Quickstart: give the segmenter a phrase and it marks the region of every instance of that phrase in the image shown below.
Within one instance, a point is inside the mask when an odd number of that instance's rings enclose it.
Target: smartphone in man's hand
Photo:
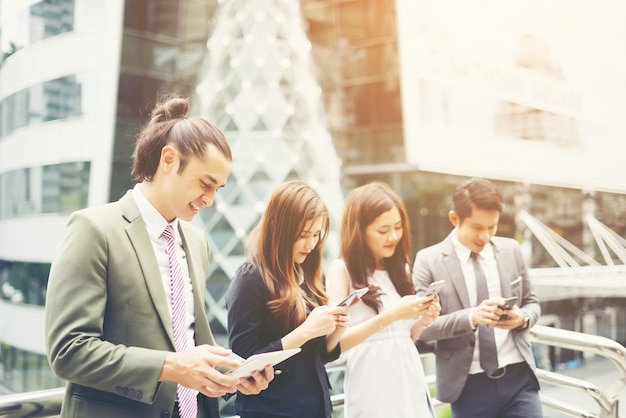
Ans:
[[[513,309],[513,308],[517,302],[518,298],[517,296],[513,296],[513,297],[506,298],[504,304],[500,305],[499,306],[500,309],[505,311]],[[500,316],[500,319],[503,320],[509,319],[509,316],[505,313]]]

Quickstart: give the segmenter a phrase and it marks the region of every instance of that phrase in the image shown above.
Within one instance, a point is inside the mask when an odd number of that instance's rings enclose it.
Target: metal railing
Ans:
[[[65,391],[65,387],[52,389],[0,396],[0,417],[21,418],[30,417],[34,418],[55,417],[59,415]]]
[[[532,342],[599,355],[611,360],[619,372],[621,377],[604,390],[589,382],[542,369],[537,370],[538,379],[542,382],[584,393],[590,396],[595,401],[599,408],[598,415],[564,402],[540,394],[543,405],[559,411],[573,417],[584,417],[615,418],[619,417],[619,393],[626,384],[626,348],[620,344],[608,338],[539,325],[535,325],[530,331],[530,338]]]
[[[602,356],[610,360],[621,374],[620,378],[607,388],[602,389],[590,382],[554,372],[538,368],[536,372],[539,382],[572,390],[572,393],[584,393],[592,398],[600,408],[598,413],[591,412],[570,402],[555,399],[540,392],[540,398],[543,406],[572,417],[591,418],[619,418],[619,393],[626,385],[626,348],[615,341],[608,338],[536,324],[529,332],[531,341],[535,343],[573,350]],[[344,400],[344,394],[338,394],[332,396],[333,406],[342,407]],[[435,385],[435,375],[426,375],[426,381],[431,390]],[[433,398],[433,404],[436,409],[445,408],[448,404]],[[423,356],[432,356],[432,354],[427,354]],[[342,368],[338,367],[335,371]]]
[[[619,418],[619,393],[626,385],[626,348],[620,344],[607,338],[540,325],[535,325],[529,332],[531,341],[535,343],[573,350],[602,356],[610,360],[622,376],[606,388],[600,388],[590,382],[543,369],[537,369],[537,375],[540,382],[572,390],[573,392],[584,393],[592,398],[596,403],[599,409],[599,413],[594,413],[574,405],[570,402],[559,400],[540,394],[543,406],[573,417],[596,418]],[[61,388],[0,396],[0,418],[44,418],[57,417],[60,411],[65,389]],[[343,393],[332,396],[333,404],[338,407],[343,405]],[[428,375],[427,380],[429,387],[433,387],[435,383],[435,375]],[[442,408],[448,405],[434,399],[435,408]]]

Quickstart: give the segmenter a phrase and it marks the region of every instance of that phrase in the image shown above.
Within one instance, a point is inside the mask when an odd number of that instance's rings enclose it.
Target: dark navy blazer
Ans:
[[[330,385],[324,364],[339,357],[340,351],[339,345],[329,354],[326,349],[326,337],[322,336],[311,340],[304,344],[301,352],[274,367],[280,371],[266,389],[257,395],[244,395],[238,392],[235,402],[235,412],[239,414],[254,412],[303,418],[331,417]],[[282,350],[281,338],[293,330],[283,327],[269,309],[267,303],[270,299],[268,291],[256,265],[248,260],[237,270],[226,294],[226,305],[228,312],[228,335],[230,348],[237,354],[245,358],[257,353]]]

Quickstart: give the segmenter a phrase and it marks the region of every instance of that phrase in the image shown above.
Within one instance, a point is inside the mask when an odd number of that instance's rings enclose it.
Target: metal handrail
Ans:
[[[65,391],[64,387],[37,391],[0,396],[0,417],[14,418],[29,417],[36,418],[55,417],[59,415]]]
[[[583,408],[540,394],[542,405],[549,408],[573,417],[586,418],[618,418],[618,408],[619,400],[617,396],[626,384],[626,348],[613,340],[603,337],[541,325],[535,325],[529,332],[529,337],[532,342],[594,354],[610,359],[623,376],[605,390],[589,382],[546,370],[540,369],[536,370],[537,377],[541,382],[585,393],[595,400],[600,409],[600,416]],[[342,406],[344,399],[344,394],[337,394],[332,397],[333,405]],[[435,375],[426,375],[426,381],[430,389],[435,386]],[[449,405],[433,398],[433,404],[436,409]]]
[[[537,376],[541,382],[585,393],[595,400],[600,410],[599,415],[593,413],[565,402],[540,395],[542,404],[546,407],[556,410],[572,417],[591,418],[618,418],[619,393],[626,385],[626,348],[620,344],[608,338],[597,336],[540,325],[536,325],[528,332],[531,342],[542,344],[600,355],[610,360],[621,374],[621,378],[604,390],[589,382],[542,369],[537,369]],[[0,418],[17,418],[21,417],[44,418],[57,417],[60,411],[65,389],[60,388],[0,396]],[[332,397],[333,404],[339,406],[343,404],[343,394],[339,394]],[[426,380],[429,387],[433,387],[435,382],[435,375],[428,375]],[[433,404],[437,408],[444,407],[448,405],[435,399]],[[339,366],[332,369],[336,371],[343,367]]]
[[[585,393],[593,398],[600,408],[600,415],[594,415],[581,408],[571,407],[557,402],[542,395],[542,403],[547,406],[554,401],[558,410],[574,417],[586,417],[615,418],[619,417],[619,401],[618,394],[626,385],[626,348],[615,341],[605,337],[598,336],[541,325],[536,325],[529,331],[530,341],[537,343],[600,355],[610,360],[621,374],[621,378],[607,388],[603,390],[588,382],[541,369],[537,369],[537,375],[540,381],[562,387],[579,391]]]

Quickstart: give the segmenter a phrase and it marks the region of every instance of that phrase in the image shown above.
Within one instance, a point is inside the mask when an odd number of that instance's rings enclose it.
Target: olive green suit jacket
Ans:
[[[165,418],[171,416],[176,397],[176,383],[158,381],[168,351],[175,351],[168,303],[153,248],[144,222],[130,191],[117,202],[78,211],[71,215],[50,272],[45,310],[45,327],[47,352],[52,371],[68,383],[60,417]],[[192,281],[195,310],[195,345],[215,343],[204,311],[204,296],[210,252],[207,238],[199,229],[181,221],[179,227]],[[217,399],[205,399],[201,398],[201,409],[211,409],[202,416],[217,416]]]

